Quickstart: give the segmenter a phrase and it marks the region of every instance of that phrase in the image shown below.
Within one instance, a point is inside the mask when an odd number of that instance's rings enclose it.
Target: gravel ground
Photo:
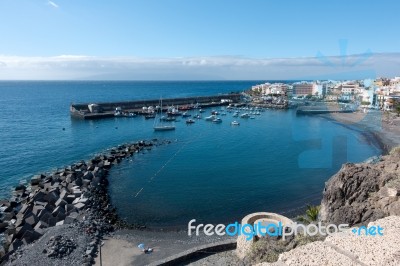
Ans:
[[[245,266],[250,265],[249,263],[238,258],[235,253],[235,249],[230,251],[220,252],[206,257],[196,261],[190,263],[187,265],[194,266],[201,266],[218,265],[222,265],[241,266]]]
[[[81,228],[77,225],[61,225],[63,226],[50,227],[40,239],[29,245],[20,247],[16,253],[11,256],[11,257],[5,265],[10,266],[32,266],[36,265],[45,266],[62,266],[85,265],[85,260],[84,255],[87,247],[92,240],[88,235],[83,234]],[[72,240],[77,247],[68,255],[62,258],[49,258],[47,253],[42,252],[45,250],[50,250],[47,244],[52,236],[56,236],[60,235]]]
[[[120,230],[112,233],[109,237],[105,237],[104,242],[105,243],[102,249],[102,257],[103,265],[108,265],[108,263],[118,261],[119,265],[135,265],[139,266],[144,265],[167,258],[185,251],[202,245],[226,240],[229,236],[208,236],[204,235],[196,236],[188,236],[187,232],[183,231],[160,231],[138,230]],[[147,247],[151,247],[154,251],[149,254],[142,253],[137,246],[142,242]],[[100,258],[96,257],[96,265],[100,265]],[[114,252],[118,249],[118,253]]]

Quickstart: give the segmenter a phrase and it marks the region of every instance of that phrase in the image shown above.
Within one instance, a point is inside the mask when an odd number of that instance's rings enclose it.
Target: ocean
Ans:
[[[89,159],[95,154],[122,143],[145,139],[170,139],[172,144],[159,146],[125,161],[111,170],[109,178],[111,198],[121,217],[133,223],[144,224],[149,227],[184,227],[191,218],[206,223],[228,222],[236,220],[251,212],[268,211],[291,215],[302,209],[307,204],[319,204],[324,184],[346,161],[359,162],[381,153],[380,149],[361,132],[318,117],[296,116],[293,110],[267,110],[253,119],[232,118],[232,113],[222,117],[223,123],[215,124],[201,120],[192,125],[186,125],[183,119],[175,124],[177,130],[169,132],[153,132],[153,120],[146,120],[142,117],[130,118],[114,118],[92,121],[71,119],[69,112],[69,103],[117,101],[141,99],[150,99],[217,94],[244,90],[264,81],[40,81],[1,81],[0,86],[0,142],[0,179],[1,197],[8,197],[16,184],[25,182],[35,174],[51,171],[83,159]],[[231,126],[230,122],[237,119],[241,126]],[[211,110],[207,109],[203,117],[210,115]]]

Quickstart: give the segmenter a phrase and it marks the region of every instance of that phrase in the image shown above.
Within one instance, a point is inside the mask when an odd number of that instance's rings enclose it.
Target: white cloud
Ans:
[[[208,57],[162,58],[154,59],[134,57],[96,57],[81,55],[63,55],[51,57],[36,57],[0,56],[0,79],[4,80],[11,79],[33,79],[37,80],[66,79],[98,79],[149,80],[228,79],[280,79],[345,78],[362,78],[380,76],[392,76],[399,75],[400,53],[374,54],[365,60],[358,60],[363,57],[359,55],[347,56],[344,61],[342,57],[327,57],[329,64],[317,57],[301,58],[288,58],[258,59],[232,56]]]
[[[52,1],[49,1],[46,3],[54,8],[59,8],[59,7],[56,3]]]

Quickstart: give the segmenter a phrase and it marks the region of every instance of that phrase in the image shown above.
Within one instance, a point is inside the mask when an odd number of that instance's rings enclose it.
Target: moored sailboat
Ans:
[[[157,125],[157,119],[156,119],[153,127],[154,129],[154,131],[166,131],[175,130],[175,126],[173,125],[166,125],[162,123],[164,122],[160,119],[161,120]],[[160,116],[162,116],[162,99],[160,99],[160,106],[161,104],[160,111]]]

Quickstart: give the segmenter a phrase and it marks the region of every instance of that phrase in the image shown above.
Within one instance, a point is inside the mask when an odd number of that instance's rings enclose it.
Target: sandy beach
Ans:
[[[400,117],[393,113],[386,113],[375,110],[366,110],[366,112],[360,111],[352,113],[344,113],[330,114],[318,115],[321,117],[325,118],[342,125],[367,134],[368,137],[372,137],[374,138],[369,140],[376,143],[382,150],[385,155],[393,148],[400,145]]]
[[[111,266],[145,265],[161,260],[198,246],[217,242],[229,239],[229,236],[207,236],[203,235],[197,236],[188,236],[187,231],[170,231],[166,232],[162,231],[134,230],[122,230],[116,232],[109,236],[104,238],[101,255],[101,257],[99,252],[95,260],[96,264],[95,265]],[[146,248],[153,248],[152,252],[147,254],[138,248],[138,246],[142,242]],[[204,254],[208,255],[212,254]]]

